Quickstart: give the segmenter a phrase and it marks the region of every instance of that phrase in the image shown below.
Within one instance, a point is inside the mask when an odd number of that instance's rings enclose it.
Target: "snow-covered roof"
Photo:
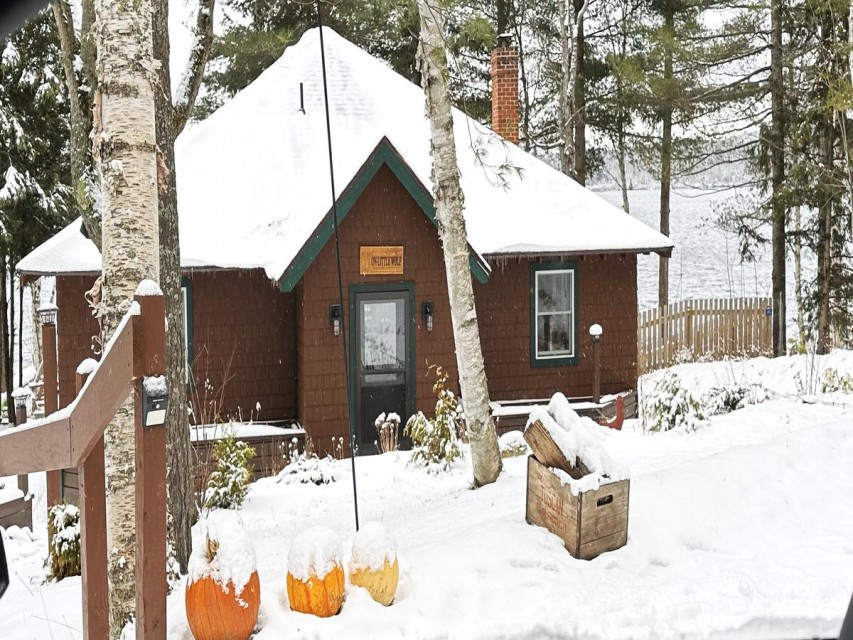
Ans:
[[[82,233],[82,221],[79,217],[58,233],[39,246],[22,259],[17,266],[18,271],[22,273],[69,275],[100,272],[101,268],[101,256],[93,242]]]
[[[182,265],[187,268],[263,268],[271,279],[279,280],[328,213],[331,201],[318,29],[312,29],[244,90],[204,121],[188,128],[177,141],[176,153]],[[531,253],[640,252],[671,249],[673,242],[501,137],[454,109],[454,125],[469,244],[480,255]],[[431,191],[430,133],[422,89],[327,28],[325,38],[337,197],[351,183],[382,140],[386,138],[419,181]],[[63,273],[84,271],[71,251],[47,261],[46,243],[19,264],[22,271]],[[89,250],[84,270],[98,271],[93,267]]]

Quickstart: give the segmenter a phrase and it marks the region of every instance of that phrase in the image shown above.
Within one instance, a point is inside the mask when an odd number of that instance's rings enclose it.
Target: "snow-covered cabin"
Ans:
[[[345,303],[339,306],[318,29],[311,31],[233,100],[179,137],[176,148],[182,262],[186,305],[184,328],[197,396],[222,389],[221,413],[267,421],[298,420],[311,434],[318,450],[332,450],[331,438],[347,433],[345,381],[339,326],[347,331],[358,440],[368,450],[376,438],[375,417],[392,410],[405,418],[418,410],[433,413],[431,365],[444,366],[456,386],[456,362],[443,260],[431,194],[430,132],[421,89],[329,29],[325,38]],[[593,374],[589,326],[603,325],[601,392],[627,391],[637,383],[637,253],[671,251],[671,241],[456,109],[453,115],[478,318],[491,399],[549,398],[556,390],[572,396],[591,395]],[[97,327],[83,298],[100,270],[100,253],[82,233],[79,219],[23,259],[17,268],[26,276],[56,274],[61,407],[74,398],[74,368],[90,354]],[[510,139],[517,137],[517,114],[500,112],[500,105],[517,104],[517,65],[514,51],[504,43],[493,57],[493,91],[515,94],[494,96],[496,121]]]

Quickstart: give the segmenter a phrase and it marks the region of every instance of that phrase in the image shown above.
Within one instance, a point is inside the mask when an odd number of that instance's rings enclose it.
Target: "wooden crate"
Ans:
[[[596,557],[602,553],[620,548],[627,543],[629,494],[630,480],[624,480],[602,485],[598,489],[580,493],[577,497],[572,494],[569,486],[561,484],[560,478],[530,455],[528,459],[528,476],[526,510],[526,522],[544,527],[562,539],[566,548],[573,557],[588,560]]]

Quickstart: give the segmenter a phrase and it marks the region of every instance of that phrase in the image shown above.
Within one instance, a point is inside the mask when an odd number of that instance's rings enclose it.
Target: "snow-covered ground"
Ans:
[[[400,452],[356,460],[361,522],[381,520],[397,539],[401,582],[395,603],[387,608],[374,603],[364,590],[350,586],[341,614],[325,620],[290,611],[285,588],[288,550],[296,534],[310,526],[327,525],[341,536],[346,567],[354,532],[349,460],[337,463],[337,482],[323,486],[277,483],[274,478],[256,482],[242,511],[214,511],[213,520],[242,523],[249,531],[257,556],[262,590],[258,640],[278,638],[828,638],[838,633],[853,587],[853,394],[820,394],[819,381],[830,368],[853,375],[853,352],[836,352],[822,359],[804,356],[773,360],[681,365],[674,370],[698,395],[714,386],[743,381],[761,383],[772,393],[768,401],[711,419],[698,430],[646,434],[632,421],[621,431],[596,431],[608,452],[632,471],[628,545],[590,561],[573,560],[555,535],[525,523],[525,457],[507,459],[499,482],[475,491],[469,489],[470,471],[466,465],[437,476],[406,466],[408,455]],[[0,637],[5,640],[81,638],[80,579],[42,585],[46,541],[43,523],[33,536],[18,530],[4,532],[13,575],[11,588],[0,604]],[[189,640],[181,584],[169,598],[169,640]]]

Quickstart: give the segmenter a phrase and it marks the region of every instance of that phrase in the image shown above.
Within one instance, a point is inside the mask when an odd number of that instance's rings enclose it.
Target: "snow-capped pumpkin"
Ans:
[[[340,540],[334,532],[326,527],[317,526],[308,529],[297,535],[292,544],[288,556],[287,592],[291,610],[323,617],[329,617],[337,614],[341,609],[345,594],[345,583],[342,562],[342,548]]]
[[[252,545],[245,533],[238,529],[224,537],[214,537],[209,529],[199,551],[194,550],[190,563],[185,598],[187,618],[191,632],[195,640],[247,640],[251,635],[257,622],[260,602],[260,585]]]
[[[350,580],[353,585],[364,587],[375,601],[386,606],[390,605],[394,600],[399,579],[399,566],[396,551],[396,541],[383,525],[377,522],[371,522],[364,525],[356,534],[353,540],[352,556],[350,562]]]

